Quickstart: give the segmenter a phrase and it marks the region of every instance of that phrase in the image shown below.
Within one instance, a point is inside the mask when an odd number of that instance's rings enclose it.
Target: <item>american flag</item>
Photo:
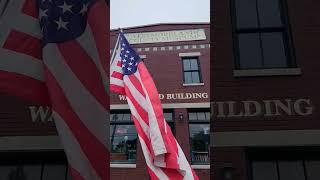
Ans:
[[[120,94],[126,95],[128,104],[131,111],[132,118],[136,127],[150,176],[152,180],[197,180],[198,178],[188,162],[180,146],[173,135],[170,128],[164,119],[162,106],[160,101],[158,92],[152,79],[147,69],[139,56],[130,45],[126,39],[123,33],[120,32],[117,44],[115,50],[115,55],[111,61],[110,82],[110,90]]]
[[[109,8],[104,0],[6,0],[0,6],[0,91],[22,98],[28,101],[52,107],[56,126],[70,166],[71,174],[74,180],[109,180],[109,151],[108,143],[109,128],[107,120],[109,116],[109,106],[108,95],[105,87],[108,83],[107,78],[109,74],[109,66],[107,62],[108,57],[109,41],[108,33],[109,29],[109,20],[108,16]]]

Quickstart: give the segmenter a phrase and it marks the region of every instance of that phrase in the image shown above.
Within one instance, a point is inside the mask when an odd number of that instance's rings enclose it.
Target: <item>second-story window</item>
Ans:
[[[235,44],[236,66],[237,69],[248,69],[271,68],[288,68],[296,66],[293,59],[293,53],[289,30],[287,14],[285,10],[285,3],[281,0],[232,0],[233,24]]]
[[[182,61],[183,63],[184,82],[186,84],[199,83],[201,83],[201,74],[200,70],[199,61],[198,57],[183,57]]]

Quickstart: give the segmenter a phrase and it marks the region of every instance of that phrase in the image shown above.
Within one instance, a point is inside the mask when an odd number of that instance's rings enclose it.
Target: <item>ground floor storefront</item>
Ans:
[[[320,180],[320,144],[319,140],[320,130],[287,130],[285,131],[262,131],[240,132],[219,132],[213,135],[217,139],[211,151],[212,155],[212,169],[211,174],[213,179],[232,180]]]

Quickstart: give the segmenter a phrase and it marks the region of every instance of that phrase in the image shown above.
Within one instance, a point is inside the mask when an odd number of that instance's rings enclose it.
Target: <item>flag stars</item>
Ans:
[[[89,4],[83,4],[83,6],[81,10],[80,9],[80,14],[85,15],[85,14],[88,10],[88,8]]]
[[[133,61],[134,61],[134,57],[130,57],[130,60]]]
[[[65,26],[70,22],[67,22],[63,21],[61,17],[60,17],[58,21],[56,21],[54,22],[58,25],[57,30],[63,29],[67,30],[69,29]]]
[[[40,9],[39,13],[39,17],[40,21],[44,16],[44,18],[48,16],[47,11],[48,13],[48,9],[43,10],[41,9]]]
[[[127,64],[131,65],[129,66],[132,66],[134,64],[131,62]]]
[[[65,1],[64,4],[58,7],[62,8],[63,13],[67,12],[68,11],[72,13],[72,12],[71,8],[74,6],[70,5],[68,5]]]
[[[131,51],[127,50],[126,53],[129,54],[130,52]]]
[[[130,71],[133,69],[129,67],[128,66],[127,70]]]
[[[127,54],[123,55],[127,58],[128,58],[128,55]]]

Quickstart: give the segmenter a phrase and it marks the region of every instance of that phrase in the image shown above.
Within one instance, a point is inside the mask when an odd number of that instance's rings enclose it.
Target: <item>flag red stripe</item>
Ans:
[[[81,121],[77,115],[73,110],[72,112],[72,107],[69,103],[57,81],[49,71],[49,70],[45,68],[45,72],[47,81],[47,85],[49,88],[49,92],[51,97],[53,109],[63,118],[65,122],[68,126],[79,143],[84,153],[90,162],[92,167],[96,170],[97,174],[103,179],[106,179],[108,176],[108,168],[107,164],[109,163],[109,159],[108,152],[104,145],[93,135]]]
[[[69,165],[68,168],[70,169],[69,172],[71,173],[72,179],[73,180],[85,180],[80,174],[78,171],[71,167],[73,166]]]
[[[147,165],[148,170],[151,180],[159,180],[159,179],[156,175],[152,170],[153,169],[150,169]]]
[[[122,67],[122,65],[121,61],[118,61],[117,64],[118,67]]]
[[[164,173],[168,176],[170,180],[183,180],[183,177],[177,169],[163,168],[161,168]]]
[[[129,87],[125,85],[125,87],[124,87],[126,92],[127,98],[129,98],[134,106],[136,110],[144,122],[149,126],[148,114],[141,106],[133,96],[131,93],[129,88],[127,88]]]
[[[142,96],[146,98],[146,96],[142,87],[141,83],[137,78],[135,75],[130,75],[128,76],[131,82],[140,93]]]
[[[108,35],[110,21],[107,15],[109,14],[109,8],[106,3],[105,1],[101,0],[95,2],[89,10],[88,17],[88,22],[91,28],[93,33],[93,37],[95,41],[96,45],[100,58],[100,62],[102,65],[106,73],[107,78],[108,77],[110,72],[109,65],[107,60],[111,58],[109,58],[109,53],[106,53],[106,50],[109,50],[109,33]]]
[[[117,86],[119,85],[110,84],[110,91],[123,95],[126,95],[124,88],[125,87]]]
[[[22,11],[23,13],[28,15],[32,17],[37,19],[38,17],[38,12],[39,12],[37,8],[38,7],[37,5],[37,1],[35,0],[25,0],[25,3],[23,4]]]
[[[113,72],[112,73],[111,77],[116,78],[122,80],[123,80],[123,74],[115,71]]]
[[[104,85],[101,83],[102,81],[101,75],[98,70],[95,63],[93,61],[88,55],[85,51],[77,42],[78,41],[68,41],[68,42],[57,44],[57,46],[61,54],[64,58],[63,58],[73,72],[86,88],[97,100],[103,107],[107,107],[108,105],[107,94],[106,94]],[[76,53],[71,53],[74,52]]]
[[[164,142],[164,144],[168,153],[172,153],[173,150],[170,147],[168,137],[166,134],[164,126],[164,122],[163,112],[158,92],[152,79],[151,76],[143,63],[139,63],[138,68],[141,80],[145,89],[146,89],[146,93],[147,93],[150,99],[153,110],[156,117],[158,126],[162,137]]]
[[[50,102],[50,101],[45,83],[26,76],[10,72],[0,70],[0,91],[7,93],[7,94],[21,98],[26,101],[36,103],[40,105],[47,106],[49,106]]]
[[[142,127],[136,117],[132,115],[132,118],[134,122],[136,129],[140,137],[141,138],[142,138],[146,145],[148,149],[151,154],[152,157],[150,158],[152,159],[154,158],[154,154],[150,143],[150,140],[144,132],[143,128]]]
[[[14,30],[12,30],[9,34],[3,46],[3,48],[10,50],[27,55],[35,58],[41,60],[42,58],[42,44],[41,40],[30,35],[25,33]]]

